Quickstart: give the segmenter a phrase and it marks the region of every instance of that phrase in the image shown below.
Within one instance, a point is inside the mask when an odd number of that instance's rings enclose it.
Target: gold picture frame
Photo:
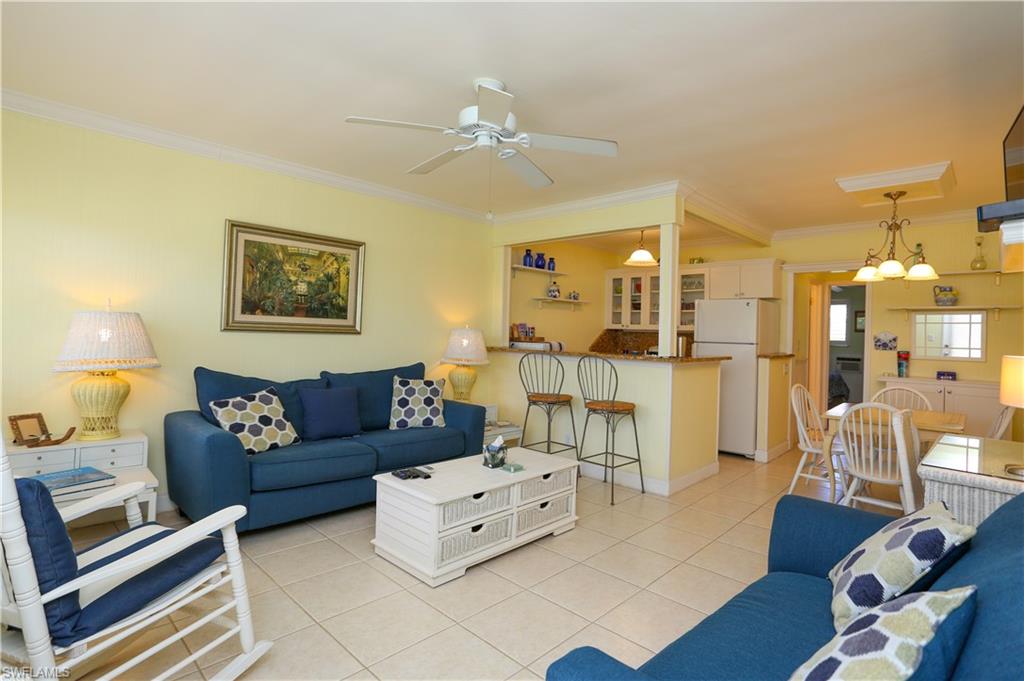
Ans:
[[[227,219],[225,231],[225,252],[222,330],[336,333],[361,333],[361,326],[365,243],[361,242]]]

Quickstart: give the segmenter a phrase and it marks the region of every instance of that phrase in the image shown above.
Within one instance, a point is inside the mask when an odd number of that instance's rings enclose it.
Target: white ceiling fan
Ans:
[[[538,133],[518,132],[516,126],[516,118],[511,109],[514,96],[506,90],[502,81],[488,78],[479,78],[473,81],[477,94],[477,105],[465,107],[459,113],[457,127],[450,127],[353,116],[345,118],[348,123],[353,123],[434,131],[468,140],[425,161],[408,170],[409,174],[427,174],[471,150],[479,148],[493,150],[502,161],[532,188],[541,188],[553,184],[553,180],[523,153],[521,149],[538,148],[611,157],[617,156],[618,145],[615,141]]]

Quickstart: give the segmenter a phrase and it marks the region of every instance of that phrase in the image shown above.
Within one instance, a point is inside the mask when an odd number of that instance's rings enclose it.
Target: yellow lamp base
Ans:
[[[477,372],[472,366],[456,365],[450,372],[448,377],[453,389],[453,395],[456,400],[464,401],[468,401],[470,396],[471,391],[477,379]]]
[[[118,420],[118,413],[130,391],[130,384],[116,375],[116,371],[98,371],[93,372],[73,383],[71,387],[72,396],[79,409],[81,421],[81,428],[78,434],[79,440],[105,440],[119,437]]]

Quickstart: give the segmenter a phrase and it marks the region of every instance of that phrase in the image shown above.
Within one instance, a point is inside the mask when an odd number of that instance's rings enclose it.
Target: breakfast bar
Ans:
[[[573,396],[572,409],[580,437],[586,413],[577,376],[577,364],[581,357],[599,357],[612,361],[619,380],[617,399],[636,404],[635,414],[646,492],[660,495],[669,495],[718,472],[718,419],[720,364],[731,357],[669,357],[641,354],[616,354],[585,352],[551,352],[564,365],[565,377],[561,392]],[[505,347],[492,347],[488,349],[490,365],[482,369],[473,399],[497,405],[502,418],[521,424],[528,406],[519,373],[519,363],[526,351]],[[564,442],[574,441],[568,411],[563,409],[555,415],[552,434],[554,439]],[[604,435],[592,420],[583,455],[603,451]],[[640,476],[635,466],[628,466],[616,472],[616,483],[640,490]],[[635,455],[630,424],[623,424],[617,446],[628,455]],[[526,442],[541,439],[542,419],[530,420]],[[602,467],[585,462],[581,466],[582,474],[589,477],[602,477]],[[570,450],[561,456],[575,456]]]

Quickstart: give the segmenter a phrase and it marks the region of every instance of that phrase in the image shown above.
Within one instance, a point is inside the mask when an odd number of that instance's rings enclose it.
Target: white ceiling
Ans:
[[[2,4],[4,88],[411,192],[475,210],[505,213],[679,179],[770,230],[881,218],[887,208],[861,208],[835,186],[832,178],[952,160],[958,184],[949,197],[908,205],[908,217],[958,210],[1002,199],[1001,142],[1024,98],[1024,5],[1017,3],[716,4],[410,5],[278,4]],[[622,153],[617,160],[536,150],[529,153],[556,181],[546,190],[528,190],[496,163],[493,196],[488,200],[486,154],[460,159],[428,176],[407,176],[404,170],[450,146],[451,139],[418,131],[375,129],[341,122],[349,114],[453,125],[459,108],[473,103],[472,78],[499,77],[515,95],[519,129],[617,139]]]

